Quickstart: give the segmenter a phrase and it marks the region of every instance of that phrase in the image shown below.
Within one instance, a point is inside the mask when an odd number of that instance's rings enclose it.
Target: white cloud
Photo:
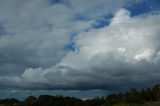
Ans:
[[[11,67],[14,64],[15,67],[22,66],[17,72],[18,74],[23,72],[26,68],[33,67],[33,68],[38,67],[48,67],[55,64],[61,60],[65,55],[68,52],[65,50],[65,46],[69,44],[72,33],[78,33],[87,29],[90,28],[93,22],[91,21],[84,22],[79,20],[79,21],[74,20],[75,14],[74,10],[73,10],[62,4],[58,4],[52,5],[49,2],[49,0],[34,0],[36,1],[29,0],[27,1],[23,0],[21,1],[17,0],[9,1],[11,0],[6,0],[4,1],[0,1],[0,23],[4,28],[7,33],[7,35],[1,36],[0,39],[0,55],[1,59],[0,61],[2,64],[1,66],[6,66],[4,65],[3,64],[9,64]],[[16,74],[17,67],[11,70],[14,70]],[[1,70],[6,70],[9,68],[5,67]],[[3,71],[3,73],[8,73],[8,71]]]
[[[126,50],[126,48],[122,47],[118,48],[118,51],[121,52],[125,52]]]
[[[60,61],[53,65],[49,68],[35,68],[26,69],[22,75],[17,78],[22,80],[16,81],[17,85],[25,84],[24,88],[37,89],[77,89],[81,90],[88,89],[105,89],[109,90],[117,87],[124,86],[126,87],[135,86],[139,84],[148,84],[152,83],[156,81],[160,81],[159,77],[160,73],[158,72],[159,68],[159,54],[160,50],[159,45],[159,39],[160,20],[159,22],[160,15],[150,15],[144,16],[130,17],[130,12],[124,9],[120,9],[115,15],[110,24],[110,25],[103,28],[96,29],[92,29],[87,32],[82,32],[74,39],[77,49],[75,52],[69,51]],[[14,76],[9,79],[6,80],[11,80],[14,84]],[[4,77],[0,79],[1,83],[6,79]],[[9,87],[14,88],[11,84]],[[58,41],[55,43],[59,43],[59,39]],[[39,47],[43,47],[42,45]]]
[[[55,4],[51,4],[49,0],[33,0],[35,1],[29,0],[11,0],[13,1],[7,0],[0,0],[0,25],[6,33],[2,33],[0,37],[0,69],[1,75],[12,75],[12,71],[13,73],[18,75],[23,73],[27,68],[50,67],[58,63],[65,56],[67,52],[64,48],[71,42],[71,36],[74,34],[78,34],[92,28],[93,26],[99,18],[105,18],[101,16],[104,16],[113,13],[115,10],[128,3],[126,0],[121,0],[117,2],[106,0],[101,0],[97,2],[96,0],[86,0],[88,1],[74,0],[65,1]],[[82,16],[88,20],[82,20],[76,18],[81,18]]]
[[[136,54],[134,58],[138,60],[140,60],[145,59],[145,60],[149,61],[149,60],[154,53],[153,51],[149,50],[145,50],[145,51],[139,54]]]

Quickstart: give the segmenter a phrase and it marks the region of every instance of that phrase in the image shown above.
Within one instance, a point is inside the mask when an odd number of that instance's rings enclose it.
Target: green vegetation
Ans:
[[[160,101],[160,85],[156,85],[152,88],[149,88],[145,90],[143,88],[141,91],[137,91],[137,90],[132,88],[130,91],[124,93],[114,94],[108,95],[105,100],[105,104],[102,106],[155,106],[158,104],[160,104],[158,101]],[[158,105],[159,106],[160,106],[160,105]]]
[[[146,89],[147,90],[141,89],[143,90],[137,91],[137,90],[132,88],[130,91],[124,93],[112,94],[105,97],[100,97],[93,99],[83,100],[72,97],[55,96],[47,95],[42,95],[37,98],[33,96],[31,96],[27,97],[24,101],[20,101],[16,99],[6,99],[0,100],[0,106],[160,106],[160,85],[155,85],[154,87]]]

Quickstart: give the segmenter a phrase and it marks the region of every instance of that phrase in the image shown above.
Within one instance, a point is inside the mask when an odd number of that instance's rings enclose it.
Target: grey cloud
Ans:
[[[16,74],[22,73],[25,69],[30,67],[34,68],[39,67],[48,67],[55,64],[61,60],[65,55],[67,51],[64,49],[66,45],[70,43],[70,38],[71,34],[82,31],[90,26],[91,22],[85,22],[85,23],[77,21],[71,20],[74,15],[74,11],[65,6],[61,4],[51,6],[47,0],[41,0],[29,1],[21,0],[23,1],[15,0],[11,1],[5,0],[7,1],[0,1],[0,15],[1,15],[0,19],[0,23],[2,23],[2,27],[0,33],[4,35],[4,30],[7,34],[0,38],[0,59],[1,73],[12,73],[11,71],[15,71],[13,73],[18,73]],[[19,65],[19,69],[17,68]]]
[[[0,24],[0,37],[7,34],[3,26]]]
[[[5,74],[13,72],[9,71],[10,69],[14,71],[14,73],[21,74],[28,67],[36,68],[39,67],[49,67],[59,62],[65,56],[67,52],[64,48],[70,43],[71,39],[71,35],[74,33],[79,33],[88,29],[92,27],[96,20],[92,19],[83,22],[82,20],[75,20],[75,17],[80,10],[78,9],[77,4],[72,1],[62,1],[53,5],[51,5],[49,0],[34,0],[36,1],[28,0],[29,1],[21,0],[22,1],[16,0],[11,1],[10,0],[0,1],[0,22],[2,27],[1,29],[1,34],[8,33],[0,38],[0,59],[1,73]],[[96,7],[96,1],[92,1],[92,3],[85,3],[89,5],[83,8],[88,8],[92,10]],[[67,6],[67,2],[73,3],[73,9]],[[81,1],[75,1],[80,5],[83,6]],[[125,4],[125,2],[121,1],[121,4]],[[109,10],[112,8],[107,8],[105,9]],[[103,0],[99,3],[104,2]],[[118,5],[117,9],[120,7]],[[19,68],[18,70],[18,66],[20,66]]]
[[[14,89],[39,89],[54,90],[58,89],[65,90],[87,90],[98,89],[112,91],[121,90],[125,90],[131,87],[135,87],[138,88],[150,85],[154,83],[158,83],[160,79],[159,76],[160,72],[159,71],[159,64],[155,65],[150,64],[145,61],[141,61],[133,65],[125,63],[122,60],[120,61],[115,60],[112,58],[108,59],[107,59],[101,63],[96,66],[90,66],[90,68],[86,68],[79,70],[72,69],[68,67],[60,67],[47,70],[39,69],[33,70],[31,69],[25,72],[22,76],[23,77],[8,77],[7,80],[4,76],[3,81],[1,78],[1,85],[3,85],[7,88]],[[108,64],[114,63],[113,67]],[[56,70],[55,72],[52,70]]]
[[[1,71],[0,81],[1,89],[39,89],[54,90],[58,89],[69,90],[82,90],[101,89],[110,91],[120,89],[126,89],[130,87],[139,87],[140,85],[145,86],[160,81],[159,76],[160,49],[159,38],[159,28],[160,30],[159,14],[154,15],[152,14],[134,17],[130,17],[130,12],[124,9],[120,9],[115,15],[111,21],[110,25],[103,28],[94,29],[92,25],[96,23],[97,17],[112,13],[128,2],[125,0],[121,0],[115,3],[108,0],[100,0],[97,5],[97,1],[88,1],[72,0],[70,1],[72,8],[62,3],[57,3],[51,6],[48,1],[40,0],[30,1],[20,1],[15,0],[11,2],[7,0],[5,1],[1,1],[0,6],[0,23],[3,22],[4,30],[13,34],[10,34],[0,37],[0,73]],[[75,51],[65,51],[65,46],[71,42],[71,35],[74,33],[78,34],[72,39],[76,46]],[[74,20],[77,14],[86,16],[88,20]],[[81,5],[85,3],[85,5]]]
[[[132,87],[140,87],[149,85],[160,81],[159,74],[159,62],[160,60],[159,55],[159,51],[157,43],[160,39],[156,39],[159,33],[160,24],[159,23],[159,15],[150,15],[146,16],[130,17],[128,11],[122,8],[115,16],[112,20],[111,24],[104,28],[98,29],[94,29],[84,33],[80,33],[75,40],[78,49],[74,52],[68,52],[66,56],[57,64],[49,68],[36,68],[26,69],[23,74],[19,78],[22,80],[17,83],[26,83],[24,88],[26,87],[32,89],[56,89],[71,90],[76,89],[81,90],[100,89],[109,90],[126,89]],[[14,86],[10,85],[11,89]]]

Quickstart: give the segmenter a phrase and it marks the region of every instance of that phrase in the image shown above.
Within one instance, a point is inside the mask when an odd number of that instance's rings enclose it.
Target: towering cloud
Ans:
[[[72,96],[85,97],[96,96],[121,90],[124,90],[133,87],[143,87],[160,82],[160,35],[160,14],[158,1],[154,0],[85,0],[0,0],[0,92],[1,98],[9,96],[22,98],[27,95],[52,94],[59,94]]]
[[[53,35],[50,39],[45,39],[42,34],[42,41],[46,41],[43,49],[41,43],[38,43],[36,47],[40,47],[35,50],[39,54],[43,54],[43,51],[39,51],[40,49],[44,50],[44,54],[52,53],[53,58],[58,58],[59,54],[61,57],[58,62],[53,63],[53,64],[46,68],[46,67],[33,68],[33,67],[27,69],[21,74],[13,76],[6,75],[0,77],[0,83],[4,89],[10,88],[15,89],[58,89],[81,90],[102,89],[109,90],[124,89],[129,87],[133,87],[144,86],[150,84],[155,83],[160,81],[160,70],[159,72],[160,64],[160,45],[159,40],[160,30],[160,20],[159,22],[160,15],[151,13],[149,14],[144,14],[139,16],[131,17],[129,11],[125,9],[119,9],[114,15],[109,25],[105,27],[97,29],[95,28],[90,29],[87,31],[80,33],[72,39],[75,44],[75,51],[67,51],[63,57],[59,53],[64,53],[58,49],[53,48],[58,48],[59,43],[65,42],[60,40],[56,41],[52,39]],[[1,39],[5,45],[5,42],[8,36]],[[36,56],[30,59],[37,60]],[[63,32],[62,30],[55,34],[59,34]],[[59,45],[65,45],[64,43]],[[49,52],[53,50],[55,52]],[[29,59],[28,55],[26,58]],[[46,36],[51,36],[50,34]],[[37,43],[34,41],[35,45]],[[24,41],[20,40],[19,42]],[[64,33],[61,35],[65,35]],[[12,40],[12,36],[10,39]]]

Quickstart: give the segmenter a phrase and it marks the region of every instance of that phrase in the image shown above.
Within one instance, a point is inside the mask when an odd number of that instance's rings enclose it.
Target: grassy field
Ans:
[[[128,104],[124,103],[113,105],[116,106],[160,106],[160,101],[158,102],[149,102],[142,104]]]

